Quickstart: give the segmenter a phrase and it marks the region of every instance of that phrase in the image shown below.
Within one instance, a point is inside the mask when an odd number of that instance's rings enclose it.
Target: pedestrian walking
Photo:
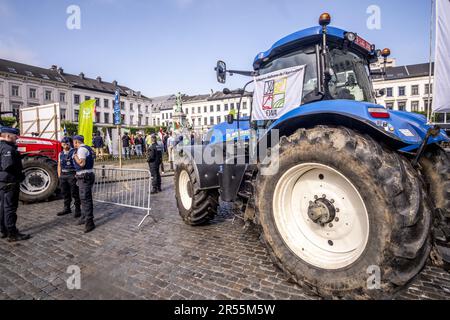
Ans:
[[[76,176],[76,172],[74,163],[74,159],[75,150],[72,146],[72,142],[70,138],[66,137],[61,140],[62,150],[59,155],[58,168],[58,175],[60,183],[60,187],[64,198],[64,207],[63,211],[59,212],[56,216],[64,216],[72,213],[71,206],[73,200],[75,207],[74,218],[81,218],[81,204],[80,200],[79,189],[77,185]]]
[[[160,145],[158,145],[156,136],[152,136],[151,141],[153,142],[149,148],[148,153],[148,157],[147,161],[148,161],[151,174],[152,178],[152,189],[151,194],[155,194],[162,191],[161,184],[161,177],[160,168],[162,161],[163,154],[162,149]]]
[[[93,150],[88,146],[84,144],[84,136],[75,136],[73,139],[76,151],[74,155],[74,164],[76,172],[76,178],[80,196],[82,213],[77,225],[85,225],[85,233],[89,233],[95,229],[93,207],[93,202],[92,189],[95,182],[94,164],[95,160],[95,155]]]
[[[21,155],[18,151],[16,143],[19,134],[19,130],[3,126],[0,130],[0,230],[2,239],[8,238],[9,243],[31,239],[30,235],[20,233],[16,226],[17,220],[17,211],[19,202],[20,184],[24,179]]]
[[[169,137],[167,141],[168,147],[168,158],[170,166],[170,170],[173,171],[174,169],[175,154],[175,150],[176,142],[172,132],[170,132],[169,135]]]
[[[138,134],[137,138],[135,140],[136,155],[139,157],[142,157],[143,155],[143,151],[145,143],[143,138],[142,135],[143,134]]]
[[[100,132],[99,133],[98,131],[93,139],[93,145],[97,159],[103,159],[103,153],[104,143],[104,139],[101,137]]]
[[[131,140],[127,132],[122,136],[122,152],[124,156],[125,159],[130,159],[130,148]]]

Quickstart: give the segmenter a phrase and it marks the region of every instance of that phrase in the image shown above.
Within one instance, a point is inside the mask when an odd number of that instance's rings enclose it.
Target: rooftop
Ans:
[[[429,76],[429,63],[421,63],[423,64],[418,64],[402,66],[392,67],[386,69],[386,76],[382,77],[383,76],[373,76],[374,80],[379,81],[384,80],[388,81],[389,80],[397,80],[401,79],[421,77],[425,77]],[[432,75],[434,75],[434,62],[432,65]]]

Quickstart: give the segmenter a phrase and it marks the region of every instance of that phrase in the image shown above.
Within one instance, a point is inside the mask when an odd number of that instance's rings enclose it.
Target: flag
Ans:
[[[113,146],[111,138],[109,131],[110,130],[106,130],[106,136],[105,140],[107,147],[108,145],[109,154],[114,154],[113,151]]]
[[[304,78],[305,66],[303,65],[280,70],[270,73],[255,77],[255,88],[253,100],[252,117],[253,120],[266,120],[277,119],[292,110],[299,107],[302,101],[302,95]]]
[[[92,146],[93,134],[93,127],[95,115],[94,111],[96,102],[96,100],[87,100],[80,104],[79,119],[79,127],[78,134],[84,136],[85,141],[85,145]]]
[[[436,37],[434,78],[433,107],[433,112],[439,112],[450,111],[450,60],[449,56],[450,50],[450,0],[436,0]]]
[[[69,135],[67,133],[66,125],[65,124],[63,129],[64,131],[64,136],[65,136]]]

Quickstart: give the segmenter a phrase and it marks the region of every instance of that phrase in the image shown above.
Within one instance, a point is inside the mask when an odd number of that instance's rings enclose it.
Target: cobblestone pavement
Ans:
[[[172,178],[164,178],[164,192],[153,198],[153,215],[157,221],[148,220],[140,232],[137,227],[145,212],[101,204],[95,206],[97,230],[89,235],[84,235],[81,227],[75,225],[72,217],[56,218],[55,213],[63,206],[61,201],[23,206],[19,208],[19,228],[33,235],[32,241],[16,244],[0,241],[0,299],[225,299],[318,299],[315,295],[287,281],[284,275],[272,263],[258,239],[256,230],[244,231],[241,221],[233,221],[233,217],[224,210],[211,225],[195,228],[186,226],[179,217],[176,209]],[[435,267],[427,267],[409,288],[401,293],[400,299],[450,299],[450,274]],[[81,267],[81,290],[67,290],[66,281],[69,276],[67,269],[71,264]]]

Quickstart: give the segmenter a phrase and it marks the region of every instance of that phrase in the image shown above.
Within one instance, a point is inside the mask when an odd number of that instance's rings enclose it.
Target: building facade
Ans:
[[[431,87],[429,84],[429,63],[403,66],[387,68],[385,76],[376,76],[373,83],[375,90],[385,89],[385,95],[376,99],[378,103],[385,106],[390,109],[413,112],[428,112],[429,106],[428,101],[430,97],[430,105],[432,105],[433,81],[433,75],[431,79]]]
[[[94,79],[86,77],[83,73],[76,75],[65,73],[63,69],[56,66],[47,69],[6,60],[0,59],[0,109],[5,115],[18,116],[20,108],[56,103],[60,103],[61,121],[78,122],[79,106],[83,101],[96,99],[96,125],[100,127],[113,125],[114,99],[116,89],[120,90],[123,125],[131,127],[142,127],[151,125],[152,113],[152,100],[141,93],[119,84],[115,81],[111,82],[103,81],[101,77]]]

